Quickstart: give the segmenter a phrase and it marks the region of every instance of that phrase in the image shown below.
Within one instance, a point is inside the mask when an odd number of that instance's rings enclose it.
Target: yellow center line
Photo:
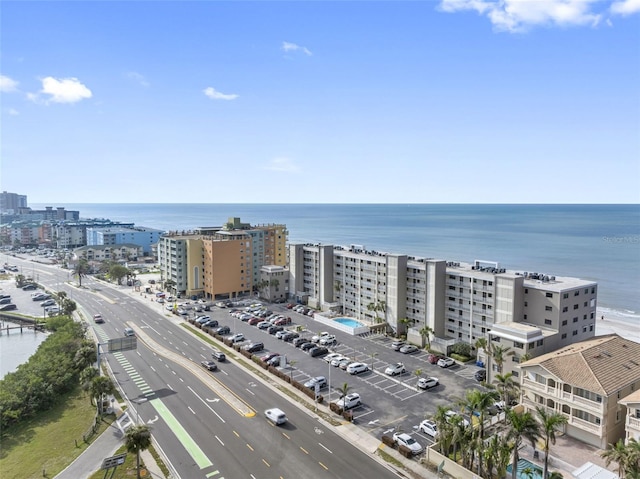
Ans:
[[[309,454],[308,451],[307,451],[302,447],[300,445],[300,448],[304,453],[308,455]]]
[[[246,446],[252,451],[254,451],[254,450],[247,442]]]
[[[324,469],[328,471],[328,467],[326,466],[321,462],[318,463],[324,468]]]
[[[264,459],[262,459],[263,463],[268,467],[270,467],[270,464]]]

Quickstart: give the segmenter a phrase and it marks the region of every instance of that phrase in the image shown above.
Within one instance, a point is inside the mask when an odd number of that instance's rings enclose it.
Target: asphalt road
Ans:
[[[87,319],[99,312],[106,321],[102,325],[90,324],[103,346],[110,339],[122,337],[124,328],[129,324],[139,332],[138,350],[103,354],[116,379],[142,420],[152,425],[154,437],[169,459],[173,468],[180,477],[248,478],[325,477],[383,478],[397,476],[326,427],[307,411],[288,402],[280,395],[231,362],[221,364],[218,371],[210,373],[200,366],[200,360],[209,358],[210,348],[176,323],[177,318],[164,310],[156,303],[147,305],[127,292],[112,288],[90,278],[84,278],[82,290],[70,285],[67,271],[10,258],[10,262],[30,269],[39,282],[49,288],[66,291],[80,306]],[[263,410],[275,406],[285,410],[290,420],[285,426],[275,427],[264,418]],[[30,292],[25,292],[25,298],[15,298],[21,312],[27,311]],[[252,337],[269,335],[248,329]],[[235,326],[252,328],[238,321]]]

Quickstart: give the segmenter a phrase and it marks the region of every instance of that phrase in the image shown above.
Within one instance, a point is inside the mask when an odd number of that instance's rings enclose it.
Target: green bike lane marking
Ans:
[[[202,469],[214,465],[205,454],[160,399],[153,399],[149,401],[159,415],[167,424],[201,470]]]

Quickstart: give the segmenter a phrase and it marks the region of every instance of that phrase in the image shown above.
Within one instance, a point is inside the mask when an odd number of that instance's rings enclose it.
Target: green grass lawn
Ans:
[[[0,447],[0,475],[1,479],[52,478],[61,471],[89,446],[81,438],[92,426],[95,415],[95,406],[91,405],[87,395],[78,389],[68,394],[53,408],[37,417],[2,432]],[[99,433],[108,427],[108,423],[103,422]]]

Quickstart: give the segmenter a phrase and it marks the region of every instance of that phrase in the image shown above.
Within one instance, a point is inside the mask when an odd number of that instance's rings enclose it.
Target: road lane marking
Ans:
[[[204,399],[198,395],[189,385],[188,389],[212,412],[221,420],[221,422],[225,423],[226,421],[212,408],[209,405],[206,400],[202,400]]]
[[[233,433],[239,438],[240,436],[238,432],[234,430],[233,429]]]
[[[221,445],[224,446],[224,442],[216,435],[214,437],[218,440]]]
[[[320,466],[321,466],[326,470],[328,471],[328,467],[326,466],[321,462],[319,462]]]
[[[309,452],[305,450],[302,446],[299,446],[302,451],[306,454],[307,454],[308,456]]]
[[[192,412],[192,414],[196,415],[195,411],[189,406],[188,405],[188,409]]]
[[[201,470],[214,464],[211,461],[200,448],[198,445],[160,399],[152,399],[150,403],[167,424],[172,431]]]
[[[283,432],[282,435],[288,439],[290,440],[290,438],[287,434]]]
[[[331,454],[333,454],[333,452],[322,444],[323,443],[318,443],[321,447]]]
[[[262,459],[263,463],[268,467],[270,467],[270,464],[264,459]]]
[[[246,446],[253,452],[254,450],[247,442]]]

